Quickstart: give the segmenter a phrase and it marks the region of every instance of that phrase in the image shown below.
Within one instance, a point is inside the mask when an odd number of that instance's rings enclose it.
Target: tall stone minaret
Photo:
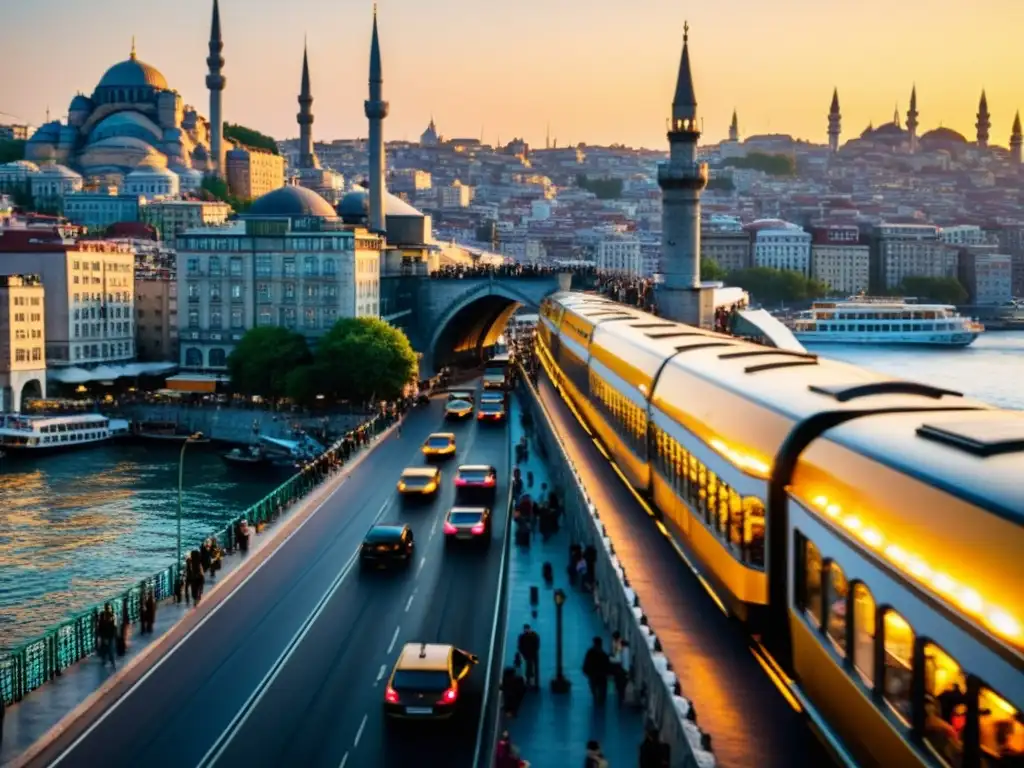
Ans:
[[[700,252],[701,195],[708,182],[707,165],[697,161],[697,148],[700,132],[688,46],[688,22],[684,27],[683,47],[667,137],[670,145],[669,160],[658,167],[658,182],[663,194],[661,272],[664,278],[657,291],[657,304],[662,315],[681,322],[707,327],[711,323],[713,312],[712,302],[701,301]]]
[[[979,102],[976,126],[977,133],[976,138],[978,147],[984,148],[988,146],[989,137],[989,133],[991,126],[991,120],[988,108],[986,94],[983,88]]]
[[[213,5],[208,62],[209,72],[206,78],[206,85],[210,92],[210,110],[211,154],[214,174],[221,177],[225,176],[225,153],[223,137],[222,93],[226,85],[226,79],[221,72],[225,62],[222,53],[223,47],[218,0],[214,0]]]
[[[389,103],[383,100],[381,55],[378,34],[376,6],[374,6],[373,26],[371,43],[369,77],[369,97],[364,104],[365,114],[369,121],[369,227],[373,232],[384,233],[386,224],[384,200],[385,166],[383,131],[383,120],[387,117],[389,110]]]
[[[312,125],[314,121],[312,110],[313,98],[311,92],[308,58],[308,48],[304,46],[304,51],[300,94],[298,98],[300,110],[296,117],[300,128],[299,154],[298,167],[302,169],[314,169],[319,167],[319,161],[315,154],[312,133]]]
[[[739,135],[738,116],[736,110],[734,109],[729,131],[729,140],[732,142],[739,142]]]
[[[839,100],[837,88],[835,87],[828,117],[828,134],[830,151],[834,154],[838,152],[841,129],[841,116]]]
[[[918,139],[917,130],[919,126],[918,117],[916,87],[916,83],[912,88],[906,122],[906,127],[909,135],[910,151],[912,154],[917,152],[918,148]]]
[[[1012,128],[1010,140],[1010,151],[1011,161],[1019,166],[1022,162],[1022,142],[1024,142],[1024,136],[1022,136],[1022,127],[1021,123],[1020,112],[1018,111],[1015,116]]]

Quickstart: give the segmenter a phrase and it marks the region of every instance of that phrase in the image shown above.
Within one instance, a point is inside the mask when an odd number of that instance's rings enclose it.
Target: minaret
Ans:
[[[739,142],[739,137],[738,116],[735,108],[732,115],[732,119],[729,131],[729,140],[732,142]]]
[[[657,288],[657,304],[662,315],[681,322],[707,327],[711,322],[709,302],[701,302],[700,253],[700,199],[708,181],[707,165],[697,161],[697,147],[700,133],[688,46],[688,22],[684,27],[683,47],[667,136],[670,146],[669,160],[658,167],[658,182],[663,194],[661,270],[663,281]]]
[[[977,132],[977,145],[983,149],[988,146],[989,132],[991,125],[991,121],[987,103],[987,98],[984,88],[981,94],[977,116],[976,128]]]
[[[208,62],[209,72],[206,78],[206,85],[210,92],[210,113],[209,117],[211,138],[210,143],[214,174],[223,177],[225,173],[225,153],[223,142],[222,92],[227,82],[221,71],[225,62],[222,55],[223,45],[222,40],[218,0],[214,0],[213,5]]]
[[[382,85],[382,70],[377,21],[376,4],[373,13],[373,24],[370,57],[369,80],[369,97],[364,104],[365,114],[369,121],[369,227],[372,231],[380,233],[385,232],[384,184],[385,176],[385,165],[383,131],[383,120],[388,116],[389,104],[383,100]]]
[[[917,130],[919,125],[918,120],[919,114],[917,108],[916,83],[912,88],[909,107],[907,114],[906,127],[909,135],[910,149],[911,153],[916,153],[918,149],[918,141]]]
[[[894,108],[893,121],[893,125],[899,129],[901,127],[900,122],[900,117],[899,113],[898,104],[896,104]]]
[[[839,100],[837,88],[835,87],[828,117],[828,134],[830,151],[834,154],[838,152],[841,129],[841,116]]]
[[[319,167],[319,163],[315,154],[312,135],[312,125],[314,121],[312,110],[313,98],[311,92],[308,58],[308,48],[304,46],[304,51],[300,94],[298,98],[300,110],[296,117],[300,128],[299,154],[298,167],[304,169],[314,169]]]
[[[1022,130],[1020,114],[1018,110],[1015,116],[1012,128],[1010,140],[1010,151],[1011,161],[1019,166],[1022,162],[1022,142],[1024,142],[1024,136],[1022,136]]]

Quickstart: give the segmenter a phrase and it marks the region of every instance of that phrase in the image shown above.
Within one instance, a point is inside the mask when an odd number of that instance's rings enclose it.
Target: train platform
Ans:
[[[660,532],[634,494],[613,471],[594,438],[588,435],[542,368],[536,390],[598,510],[615,550],[678,678],[685,696],[693,702],[702,729],[711,736],[718,767],[727,768],[756,765],[766,768],[789,768],[794,765],[830,766],[833,762],[810,728],[804,714],[785,695],[766,672],[755,645],[737,622],[727,616],[681,557],[676,545]]]
[[[589,740],[597,740],[611,766],[635,765],[643,735],[644,720],[642,711],[618,703],[611,684],[605,706],[595,706],[582,670],[583,659],[594,637],[602,637],[607,650],[611,644],[610,634],[588,594],[569,586],[567,574],[570,535],[565,524],[546,543],[536,531],[529,547],[511,545],[508,578],[508,616],[504,652],[507,667],[513,663],[519,635],[527,623],[540,635],[539,675],[540,689],[528,691],[515,719],[503,718],[501,728],[508,731],[522,758],[529,761],[532,768],[554,768],[582,764]],[[553,599],[555,589],[562,589],[568,597],[563,607],[563,672],[572,684],[569,693],[554,694],[549,684],[556,672],[556,611]],[[528,461],[518,465],[524,479],[524,492],[538,499],[549,476],[531,436]],[[510,417],[510,436],[514,444],[524,435],[519,404],[514,396]],[[541,572],[544,564],[550,562],[554,579],[546,585]],[[531,605],[531,589],[537,587],[537,605]],[[533,472],[533,487],[526,484],[527,472]]]
[[[182,603],[176,603],[172,598],[158,603],[153,634],[139,635],[138,625],[132,625],[125,654],[116,658],[116,669],[102,662],[96,653],[88,656],[64,670],[61,676],[32,691],[22,701],[7,707],[3,721],[3,737],[0,746],[0,767],[20,765],[20,759],[39,739],[56,730],[63,720],[74,712],[87,709],[92,700],[114,686],[128,670],[146,662],[146,657],[159,646],[167,635],[193,613],[193,607],[185,603],[183,595]],[[365,451],[357,459],[292,508],[263,534],[251,536],[249,551],[244,554],[237,552],[224,555],[220,572],[215,582],[207,577],[204,594],[200,605],[206,605],[226,595],[218,586],[229,581],[232,575],[246,564],[257,564],[291,531],[318,505],[335,492],[369,452]],[[371,449],[392,433],[393,427],[387,430],[371,445]]]

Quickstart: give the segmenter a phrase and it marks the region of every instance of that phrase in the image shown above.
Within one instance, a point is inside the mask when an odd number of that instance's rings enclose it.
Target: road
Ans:
[[[451,427],[458,439],[458,456],[447,466],[438,499],[425,506],[404,506],[394,487],[403,467],[423,464],[419,448],[430,432],[443,430],[441,399],[410,413],[399,437],[394,435],[381,444],[312,518],[203,623],[119,700],[104,701],[33,761],[31,765],[174,767],[205,765],[422,766],[471,767],[474,756],[491,640],[495,622],[506,511],[509,445],[506,429],[468,422]],[[445,728],[408,733],[403,739],[387,739],[382,706],[385,679],[405,642],[445,642],[479,655],[482,660],[461,692],[462,713]],[[456,463],[494,463],[501,479],[495,506],[494,539],[487,552],[445,552],[441,521],[454,499],[453,475]],[[361,572],[353,558],[367,529],[376,522],[409,522],[417,538],[417,561],[407,572]],[[496,696],[496,682],[490,686],[489,697]]]

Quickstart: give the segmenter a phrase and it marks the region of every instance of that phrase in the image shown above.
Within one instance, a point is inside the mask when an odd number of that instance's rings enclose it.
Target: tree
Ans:
[[[623,179],[605,178],[591,179],[584,174],[578,174],[576,180],[577,186],[593,193],[600,199],[615,199],[621,197],[623,188]]]
[[[245,126],[224,122],[223,133],[225,138],[232,139],[248,147],[266,150],[275,155],[279,154],[276,141],[270,136]]]
[[[312,357],[305,338],[296,332],[280,327],[259,327],[248,330],[229,356],[227,362],[233,388],[239,392],[271,398],[280,398],[288,395],[288,373],[312,363]]]
[[[305,365],[290,370],[285,377],[285,389],[288,397],[300,405],[311,405],[316,399],[317,395],[321,394],[315,365]]]
[[[735,191],[735,185],[731,176],[717,176],[710,179],[707,185],[707,190],[712,191],[717,191],[730,192]]]
[[[716,281],[722,281],[726,279],[728,275],[727,270],[722,269],[716,261],[709,258],[701,259],[701,277],[703,280]]]
[[[794,158],[789,156],[752,152],[744,157],[727,158],[723,164],[728,167],[757,170],[773,176],[793,176],[796,172],[796,164]]]
[[[253,201],[232,195],[225,180],[217,176],[209,175],[202,180],[201,187],[206,197],[228,203],[236,213],[244,213],[251,205]]]
[[[0,139],[0,164],[8,163],[24,159],[26,142],[23,140],[18,140]]]
[[[762,267],[756,267],[750,269],[736,270],[729,273],[727,280],[729,284],[741,287],[758,301],[767,304],[808,300],[828,295],[830,289],[824,283],[808,278],[800,272]]]
[[[901,283],[896,293],[903,296],[921,298],[938,303],[955,305],[965,303],[969,296],[968,292],[956,278],[944,277],[908,276]]]
[[[418,374],[418,360],[406,335],[399,329],[378,318],[340,319],[320,340],[317,346],[315,368],[317,377],[323,390],[337,399],[364,402],[376,399],[394,399],[401,396],[406,385],[415,380]]]

